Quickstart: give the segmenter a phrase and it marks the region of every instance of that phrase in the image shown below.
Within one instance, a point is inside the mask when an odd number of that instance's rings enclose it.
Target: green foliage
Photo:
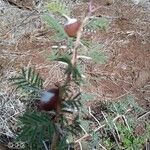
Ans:
[[[64,30],[64,29],[61,24],[57,21],[58,20],[54,18],[47,14],[43,15],[43,20],[45,20],[50,27],[56,31],[56,35],[55,35],[54,39],[56,39],[56,37],[60,40],[66,40],[64,39],[69,40],[68,38],[69,38],[65,31]]]
[[[94,62],[102,64],[106,63],[107,58],[106,57],[106,53],[99,50],[102,49],[102,45],[101,45],[97,43],[94,44],[89,46],[89,50],[90,49],[88,54],[89,58],[90,56]]]
[[[57,146],[57,150],[67,150],[68,149],[68,145],[70,145],[66,142],[67,140],[68,139],[64,137],[64,138],[60,140]]]
[[[81,135],[79,134],[83,132],[82,131],[80,126],[80,122],[78,118],[78,116],[73,120],[74,121],[70,124],[67,123],[64,129],[66,130],[67,135],[72,134],[72,135],[76,135],[76,136]]]
[[[71,62],[71,59],[69,55],[65,55],[61,56],[55,59],[57,61],[59,61],[67,64],[67,68],[66,69],[65,74],[72,75],[73,78],[76,83],[80,83],[78,82],[81,81],[81,75],[79,71],[76,66],[73,66]]]
[[[92,40],[82,39],[81,38],[81,42],[85,47],[89,48],[93,45],[94,45],[96,44],[90,41]],[[80,49],[79,50],[80,52]]]
[[[104,148],[109,150],[114,149],[116,150],[125,149],[129,150],[142,149],[144,144],[145,144],[145,139],[147,139],[149,135],[148,130],[148,125],[145,129],[146,132],[141,136],[136,136],[134,132],[136,127],[139,123],[138,124],[137,116],[142,113],[143,113],[143,111],[134,100],[133,96],[128,95],[126,99],[123,99],[117,102],[113,102],[109,103],[106,104],[107,109],[100,112],[99,116],[102,116],[100,121],[99,119],[98,119],[100,123],[103,127],[99,130],[96,132],[91,129],[91,125],[96,125],[97,123],[90,120],[82,120],[83,116],[80,117],[80,121],[81,125],[91,137],[90,136],[90,141],[83,140],[82,143],[83,149],[88,149],[90,150],[91,148],[100,149]],[[84,111],[84,115],[88,115],[88,111]],[[134,121],[134,126],[133,124]]]
[[[52,51],[50,55],[48,56],[48,60],[53,61],[56,59],[57,59],[57,51]]]
[[[93,132],[92,137],[90,144],[90,146],[93,150],[94,148],[97,149],[101,149],[100,144],[99,146],[98,141],[102,140],[101,139],[101,137],[99,133],[94,133]]]
[[[108,20],[106,18],[102,17],[100,18],[95,18],[91,20],[87,26],[87,28],[89,28],[93,30],[100,29],[106,29],[108,26]]]
[[[70,10],[65,6],[67,5],[59,0],[52,0],[52,2],[48,3],[47,7],[50,12],[56,13],[60,13],[61,15],[65,14],[66,15],[70,15]]]
[[[133,134],[133,130],[131,127],[132,131],[129,130],[125,125],[121,124],[117,124],[117,128],[120,134],[121,138],[122,146],[126,149],[134,149],[132,150],[137,149],[142,149],[143,146],[145,142],[145,138],[144,134],[141,136],[137,137]]]
[[[83,47],[79,52],[81,55],[84,55],[92,58],[92,62],[93,61],[99,64],[103,64],[106,63],[107,59],[106,53],[102,51],[103,46],[97,42],[92,42],[86,39],[82,39],[81,42],[87,49],[86,51],[83,51]],[[97,18],[90,20],[91,21],[87,24],[86,28],[88,28],[92,30],[101,29],[106,29],[108,25],[108,23],[107,19],[103,18]]]
[[[112,150],[114,148],[114,144],[110,138],[108,138],[104,140],[103,143],[108,150]],[[118,150],[117,148],[116,150]]]
[[[63,150],[68,149],[69,144],[73,142],[77,138],[85,133],[89,135],[90,139],[81,142],[86,150],[91,149],[101,149],[105,147],[110,150],[115,149],[115,150],[126,149],[128,150],[137,148],[137,146],[139,150],[144,143],[144,139],[149,137],[146,135],[142,137],[135,137],[134,132],[134,128],[137,124],[137,117],[139,113],[144,112],[135,102],[133,97],[129,96],[124,100],[118,102],[112,103],[108,103],[106,107],[108,109],[104,111],[100,110],[100,114],[101,118],[97,120],[91,113],[85,104],[95,98],[91,93],[79,93],[74,96],[70,96],[66,93],[71,90],[70,89],[72,81],[77,87],[81,82],[81,71],[84,72],[82,66],[78,67],[79,66],[78,61],[75,66],[72,62],[72,54],[65,53],[60,56],[57,52],[59,51],[54,51],[49,58],[51,60],[61,62],[66,64],[65,72],[67,79],[62,86],[59,94],[60,98],[65,100],[61,102],[60,108],[61,106],[60,112],[57,110],[52,116],[50,112],[49,113],[37,111],[26,111],[20,119],[21,123],[21,131],[17,139],[22,141],[26,143],[26,150],[40,150],[45,148],[44,142],[48,147],[52,144],[54,135],[58,135],[58,141],[56,141],[58,150]],[[21,88],[27,92],[34,94],[39,93],[40,90],[43,89],[43,80],[36,71],[29,68],[27,70],[23,69],[20,76],[11,78],[15,86],[16,84],[17,89]],[[85,40],[81,40],[82,44],[81,51],[78,51],[78,54],[83,54],[92,58],[95,63],[106,63],[106,54],[100,50],[102,47],[98,42],[94,43],[90,41]],[[56,32],[54,39],[55,40],[65,41],[68,49],[70,48],[74,48],[74,39],[69,37],[68,36],[61,25],[55,18],[47,14],[44,14],[43,18],[51,28],[55,30]],[[54,13],[58,13],[62,15],[66,14],[68,15],[71,13],[67,9],[65,5],[58,0],[54,0],[48,4],[48,8],[50,12]],[[95,18],[90,21],[87,27],[93,30],[98,29],[104,29],[108,26],[108,21],[104,18]],[[96,126],[101,127],[101,130],[94,130]],[[82,50],[83,46],[86,50]],[[71,119],[67,118],[71,115]],[[89,115],[92,118],[88,119]]]
[[[87,106],[85,104],[92,101],[93,99],[94,101],[95,96],[90,93],[84,93],[84,91],[81,95],[81,100],[80,101],[82,106],[81,110],[83,114],[87,114],[88,112]]]
[[[29,112],[27,111],[20,119],[21,122],[23,126],[21,132],[18,137],[17,139],[20,140],[24,141],[27,145],[28,149],[32,149],[31,150],[35,149],[40,150],[44,145],[43,146],[43,141],[47,141],[48,140],[50,142],[49,140],[53,138],[52,137],[55,131],[55,124],[51,121],[50,117],[46,114],[38,112]]]
[[[135,111],[135,113],[139,113],[143,112],[143,109],[140,107],[139,106],[137,103],[136,101],[135,103],[134,97],[130,95],[129,94],[126,98],[119,101],[115,103],[110,103],[109,108],[113,113],[119,114],[123,114],[127,113],[127,111],[131,109]]]
[[[126,114],[127,118],[127,120],[130,126],[136,126],[136,122],[138,115],[144,112],[144,110],[140,107],[139,106],[137,103],[136,101],[135,103],[134,97],[130,95],[129,95],[125,98],[127,99],[123,99],[115,103],[112,103],[108,106],[110,111],[111,112],[115,115],[117,114],[122,115]]]
[[[94,95],[90,93],[82,93],[81,98],[81,102],[82,100],[83,104],[92,100],[93,98],[94,100]]]
[[[89,55],[92,59],[94,61],[97,63],[103,64],[106,63],[106,54],[103,52],[102,52],[95,50],[91,50],[89,53]]]
[[[77,94],[73,97],[69,98],[69,99],[64,101],[63,104],[63,109],[64,111],[73,112],[75,110],[79,110],[81,107],[81,101],[80,103],[81,98],[81,94],[79,93]]]
[[[17,77],[13,77],[9,80],[13,81],[13,83],[16,87],[17,89],[21,89],[25,91],[26,92],[30,93],[34,93],[34,94],[39,92],[39,90],[43,88],[43,80],[40,76],[39,73],[36,73],[35,70],[34,70],[30,68],[26,69],[22,68],[22,70],[21,74]]]
[[[108,61],[107,60],[106,52],[102,51],[102,47],[103,49],[102,45],[97,42],[92,42],[88,40],[83,40],[81,41],[82,43],[87,49],[85,52],[82,47],[82,49],[79,49],[79,53],[80,55],[84,55],[89,57],[92,58],[92,61],[98,64],[104,64]]]
[[[52,117],[49,115],[47,113],[34,111],[35,112],[28,111],[21,117],[20,118],[20,125],[22,126],[21,133],[18,135],[17,140],[20,141],[20,140],[26,143],[26,149],[28,150],[32,150],[34,149],[39,150],[44,149],[44,143],[46,144],[46,148],[50,146],[55,133],[59,131],[60,132],[64,133],[62,137],[60,139],[58,143],[57,148],[59,150],[68,148],[69,143],[66,142],[69,134],[77,135],[79,132],[80,129],[81,131],[79,124],[78,119],[74,119],[74,121],[72,124],[68,124],[68,122],[65,118],[61,118],[64,120],[62,120],[63,122],[66,121],[65,123],[55,124],[55,123]],[[58,125],[62,125],[61,127]]]
[[[55,60],[58,61],[63,62],[67,64],[69,68],[72,68],[71,57],[69,55],[65,55],[64,53],[64,55],[56,58]]]

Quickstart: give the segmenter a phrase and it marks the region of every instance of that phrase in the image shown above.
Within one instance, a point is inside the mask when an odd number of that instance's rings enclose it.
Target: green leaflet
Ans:
[[[68,65],[66,70],[65,73],[68,74],[72,75],[72,76],[75,81],[75,82],[79,83],[77,82],[81,80],[81,75],[79,71],[76,67],[72,66],[71,59],[69,55],[64,55],[62,56],[61,56],[55,59],[57,61],[63,62],[67,64]]]
[[[29,93],[31,92],[31,93],[35,92],[33,93],[38,93],[41,88],[42,90],[43,86],[43,80],[39,75],[39,73],[36,73],[35,70],[34,71],[31,67],[27,69],[22,68],[22,71],[18,77],[14,77],[10,78],[10,79],[16,87],[16,89],[21,89]]]
[[[48,3],[47,8],[50,12],[56,13],[60,13],[61,15],[65,14],[66,15],[70,15],[70,10],[67,8],[65,3],[60,2],[60,0],[53,0],[52,2]]]
[[[68,36],[64,30],[64,29],[61,24],[59,24],[57,20],[49,15],[48,14],[44,14],[46,15],[43,15],[43,20],[45,20],[50,27],[56,31],[57,37],[59,37],[59,38],[64,40],[64,39],[68,40],[69,37]]]
[[[94,61],[97,63],[104,64],[106,61],[106,54],[105,53],[100,51],[101,50],[91,50],[89,53],[89,55],[92,59]]]
[[[87,26],[87,28],[89,28],[93,30],[100,29],[106,29],[108,27],[108,23],[109,24],[107,19],[103,17],[101,18],[95,18],[91,20]]]
[[[20,119],[23,125],[21,132],[18,137],[17,139],[26,142],[29,147],[31,147],[31,149],[34,149],[35,147],[40,148],[42,144],[38,144],[41,143],[47,140],[51,140],[52,137],[55,131],[55,126],[53,122],[48,115],[49,114],[46,114],[38,112],[31,112],[27,111]]]

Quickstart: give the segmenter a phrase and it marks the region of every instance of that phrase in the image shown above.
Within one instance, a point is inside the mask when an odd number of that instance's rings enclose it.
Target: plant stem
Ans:
[[[57,130],[54,134],[52,141],[51,148],[51,150],[57,150],[57,147],[59,139],[59,133],[57,133]]]
[[[81,42],[80,41],[82,34],[83,29],[86,24],[91,16],[92,14],[93,13],[102,7],[100,6],[99,6],[95,8],[93,5],[93,0],[91,0],[89,4],[89,8],[87,9],[89,9],[87,15],[84,19],[83,22],[82,22],[77,34],[77,36],[75,44],[73,51],[72,64],[74,66],[76,66],[77,60],[77,49]],[[64,17],[68,18],[66,15]]]
[[[82,23],[81,24],[81,25],[78,31],[77,36],[75,43],[75,47],[74,45],[72,60],[71,61],[73,66],[75,67],[77,62],[77,49],[80,44],[80,40],[82,35],[82,30],[89,18],[89,16],[90,15],[86,16]]]
[[[77,33],[77,36],[73,50],[73,55],[71,61],[73,67],[76,67],[77,61],[78,60],[77,57],[77,52],[78,46],[79,46],[81,42],[80,42],[82,34],[83,29],[86,24],[91,16],[92,13],[100,8],[101,7],[95,8],[93,8],[92,4],[92,0],[91,1],[89,5],[89,11],[87,15],[82,22],[80,27]],[[62,93],[63,94],[62,90],[60,87],[59,103],[57,108],[56,113],[57,114],[55,118],[55,122],[58,123],[59,121],[59,119],[61,111]],[[51,150],[57,150],[57,146],[59,138],[59,133],[57,130],[56,133],[54,135],[53,140],[52,138]],[[64,84],[65,86],[69,83],[71,82],[71,76],[70,72],[67,76],[66,80]],[[63,14],[63,15],[67,20],[71,20],[70,19],[67,15]]]
[[[72,19],[71,18],[65,14],[63,14],[63,17],[67,19],[68,20]]]

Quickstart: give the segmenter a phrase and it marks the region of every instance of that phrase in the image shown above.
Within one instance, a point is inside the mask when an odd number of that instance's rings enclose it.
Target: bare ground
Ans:
[[[103,51],[107,53],[108,57],[108,60],[106,64],[97,64],[93,62],[87,62],[85,66],[86,68],[85,76],[87,77],[88,85],[82,88],[86,91],[92,93],[96,96],[95,102],[98,103],[101,101],[116,101],[129,94],[134,95],[137,101],[145,110],[150,111],[150,42],[150,16],[149,9],[142,6],[135,5],[130,1],[125,0],[121,1],[117,1],[109,4],[105,1],[95,0],[95,5],[102,5],[101,9],[94,14],[97,16],[104,16],[110,21],[109,27],[105,30],[99,30],[96,34],[90,33],[93,37],[89,36],[85,31],[84,33],[86,37],[86,33],[89,39],[103,44]],[[18,93],[14,93],[10,84],[8,78],[14,75],[19,71],[21,67],[28,66],[34,67],[41,75],[45,80],[44,86],[47,87],[51,86],[56,82],[62,80],[63,76],[62,72],[60,68],[61,65],[47,60],[47,56],[52,51],[51,46],[60,44],[59,43],[55,43],[49,38],[52,33],[47,29],[40,18],[40,14],[31,9],[31,10],[26,9],[26,7],[19,8],[1,2],[0,11],[1,26],[0,33],[0,81],[1,79],[0,88],[0,98],[2,102],[0,110],[2,112],[0,116],[1,120],[0,133],[6,135],[13,136],[12,125],[18,114],[24,110],[24,106],[22,105],[20,96]],[[82,17],[87,7],[87,3],[86,2],[74,5],[72,13],[72,16]],[[9,111],[8,107],[13,108]],[[11,117],[6,120],[9,115]]]

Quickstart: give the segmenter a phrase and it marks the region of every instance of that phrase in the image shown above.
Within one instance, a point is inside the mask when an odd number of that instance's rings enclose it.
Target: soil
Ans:
[[[137,101],[146,111],[150,111],[150,42],[149,44],[150,36],[150,16],[149,9],[142,6],[134,5],[131,1],[125,0],[117,0],[116,2],[100,0],[95,0],[94,2],[95,6],[102,6],[94,15],[98,17],[105,16],[109,21],[109,27],[105,30],[99,30],[95,32],[97,34],[84,32],[84,36],[88,36],[89,40],[97,41],[104,46],[103,47],[102,51],[106,52],[108,59],[106,64],[97,64],[93,62],[87,62],[85,66],[86,70],[85,74],[87,77],[88,86],[83,87],[84,91],[92,93],[96,96],[95,103],[100,103],[100,101],[116,101],[130,94],[134,96]],[[60,69],[61,65],[54,62],[50,62],[47,57],[52,51],[52,45],[60,45],[61,42],[57,43],[50,39],[52,32],[45,25],[40,18],[39,13],[34,12],[36,8],[34,3],[28,6],[28,5],[15,2],[15,4],[10,2],[6,7],[6,2],[3,2],[4,10],[1,10],[0,19],[7,18],[1,22],[2,26],[0,30],[0,49],[1,53],[0,58],[0,75],[5,78],[6,72],[15,70],[19,72],[20,68],[27,66],[34,67],[41,75],[45,79],[44,86],[49,87],[63,79],[63,71]],[[84,16],[87,9],[87,2],[73,4],[72,16],[80,18]],[[7,17],[10,18],[10,10],[13,10],[12,15],[18,12],[17,16],[15,16],[13,22],[8,22]],[[7,12],[6,8],[10,9]],[[15,20],[20,19],[19,22]]]

